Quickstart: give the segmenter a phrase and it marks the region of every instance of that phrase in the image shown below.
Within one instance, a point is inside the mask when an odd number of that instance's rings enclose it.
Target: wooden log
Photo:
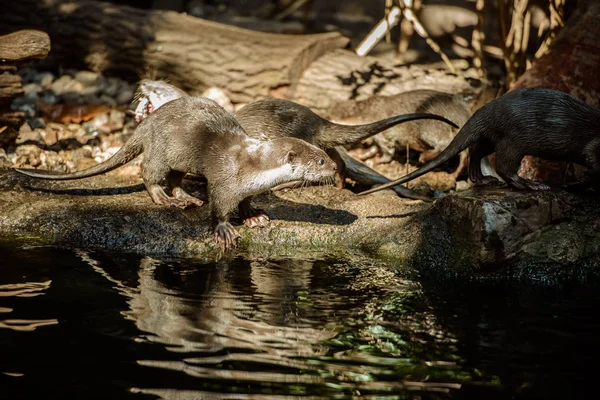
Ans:
[[[600,35],[600,2],[593,0],[579,0],[574,11],[567,21],[563,29],[559,33],[547,53],[533,63],[532,67],[522,75],[511,89],[527,87],[545,87],[563,91],[571,94],[596,107],[600,107],[600,81],[597,77],[600,73],[600,43],[598,39]],[[522,162],[519,174],[526,179],[542,180],[559,185],[565,184],[580,176],[583,170],[579,168],[573,169],[566,163],[553,162],[526,155]]]
[[[51,36],[53,48],[49,58],[66,66],[84,67],[94,71],[106,73],[117,72],[138,76],[154,73],[159,78],[164,77],[193,94],[197,94],[212,86],[223,88],[234,102],[246,102],[272,94],[286,97],[288,88],[292,90],[305,69],[314,60],[333,49],[345,47],[349,40],[337,33],[294,36],[257,32],[217,23],[169,11],[149,11],[103,2],[84,0],[21,0],[17,2],[10,0],[0,0],[0,7],[3,11],[3,23],[0,29],[42,28]]]
[[[0,63],[12,65],[17,65],[45,58],[48,54],[50,50],[50,38],[45,32],[34,30],[23,30],[0,36]]]
[[[327,110],[335,103],[351,99],[363,100],[373,95],[379,95],[388,96],[411,90],[422,89],[428,89],[451,93],[458,93],[471,94],[473,98],[477,97],[489,83],[478,79],[469,79],[450,73],[442,62],[437,66],[421,66],[417,65],[403,66],[397,66],[390,62],[378,60],[372,57],[361,57],[350,51],[344,50],[335,50],[323,56],[309,66],[296,86],[296,90],[291,93],[294,100],[306,105],[318,113],[326,116]],[[465,67],[458,62],[456,66]]]
[[[0,147],[6,146],[13,141],[16,137],[17,132],[16,128],[23,123],[24,116],[23,112],[11,110],[10,105],[15,97],[23,94],[23,88],[20,76],[15,73],[16,67],[24,65],[36,60],[43,59],[47,55],[50,50],[50,40],[48,35],[44,32],[32,30],[23,30],[0,36]]]
[[[18,75],[7,72],[3,72],[5,73],[0,74],[0,99],[9,98],[13,98],[23,94],[23,90],[20,76]]]

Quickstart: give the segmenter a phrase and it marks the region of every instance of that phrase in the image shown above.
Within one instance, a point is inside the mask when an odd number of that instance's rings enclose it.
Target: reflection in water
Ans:
[[[126,283],[116,278],[88,253],[80,251],[78,255],[111,283],[116,290],[127,298],[129,310],[122,313],[143,333],[138,339],[162,345],[171,352],[181,354],[170,359],[138,359],[138,365],[186,373],[190,377],[271,387],[295,385],[294,391],[304,394],[335,391],[343,393],[404,391],[408,390],[442,392],[460,388],[462,384],[454,382],[418,382],[426,375],[403,379],[405,371],[415,372],[415,364],[401,348],[405,343],[399,334],[391,332],[389,328],[396,326],[424,335],[438,338],[440,343],[453,342],[436,327],[433,314],[425,312],[418,320],[410,314],[398,322],[381,324],[377,312],[381,300],[369,295],[369,291],[403,293],[409,298],[417,284],[401,279],[388,268],[365,264],[361,270],[344,263],[333,264],[316,261],[285,260],[281,261],[247,260],[237,259],[232,262],[203,265],[164,261],[145,257],[139,261],[137,283]],[[135,392],[159,394],[163,397],[191,398],[206,397],[204,391],[182,391],[173,389],[137,388]],[[336,339],[342,327],[336,317],[348,318],[357,323],[366,319],[373,321],[354,332]],[[430,369],[456,367],[455,361],[425,360]],[[338,288],[330,282],[323,285],[318,280],[334,272],[339,279]],[[354,341],[362,342],[367,352],[355,347]],[[382,350],[376,355],[371,350],[380,346]],[[392,371],[399,364],[400,374]],[[387,375],[385,380],[377,379],[379,375]],[[332,345],[339,348],[332,354]]]
[[[5,297],[33,297],[43,295],[51,284],[51,280],[47,280],[40,282],[32,282],[32,281],[8,283],[0,284],[0,298]],[[0,329],[10,329],[16,331],[22,331],[26,332],[33,331],[40,327],[50,325],[58,324],[58,320],[54,319],[0,319]],[[8,314],[14,311],[12,308],[4,307],[0,307],[0,313],[4,313]]]
[[[600,304],[598,290],[532,287],[512,283],[488,281],[465,283],[416,280],[415,272],[372,260],[235,260],[207,264],[192,260],[175,260],[48,248],[4,249],[0,246],[0,398],[47,398],[284,399],[359,398],[382,399],[437,399],[572,398],[584,392],[594,374],[588,367],[600,356],[595,344],[600,324],[590,317]]]

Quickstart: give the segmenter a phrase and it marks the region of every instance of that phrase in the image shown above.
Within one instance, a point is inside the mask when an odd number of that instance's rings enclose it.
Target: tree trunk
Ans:
[[[225,90],[233,102],[246,102],[271,94],[286,96],[288,90],[292,90],[306,67],[314,60],[332,49],[343,48],[349,40],[337,33],[295,36],[257,32],[212,22],[173,12],[143,10],[101,2],[81,0],[72,1],[54,0],[0,0],[0,7],[3,11],[3,23],[0,29],[13,30],[26,27],[43,29],[51,36],[53,47],[49,58],[64,65],[83,66],[97,72],[117,72],[139,77],[150,73],[168,80],[193,94],[200,93],[208,87],[216,86]]]
[[[597,77],[600,73],[600,43],[598,39],[600,35],[600,2],[593,0],[578,0],[576,8],[552,44],[549,52],[533,63],[532,67],[519,78],[512,89],[527,87],[544,87],[560,90],[571,94],[596,107],[600,107],[600,81]],[[571,180],[567,173],[571,170],[566,163],[552,162],[534,157],[528,156],[523,160],[519,174],[527,179],[542,180],[557,184],[564,184]],[[576,177],[581,174],[581,170],[577,170]]]

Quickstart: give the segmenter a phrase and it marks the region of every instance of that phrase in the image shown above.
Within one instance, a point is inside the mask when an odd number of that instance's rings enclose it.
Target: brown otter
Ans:
[[[484,177],[480,163],[483,157],[495,152],[496,160],[496,172],[506,183],[517,189],[544,190],[551,189],[545,184],[518,177],[518,171],[522,159],[526,154],[551,160],[566,161],[584,165],[589,168],[586,177],[578,184],[583,185],[595,182],[600,174],[600,111],[569,94],[555,90],[540,88],[527,88],[514,90],[484,105],[469,119],[446,149],[436,158],[417,170],[392,182],[361,193],[366,194],[385,189],[414,179],[430,171],[470,147],[469,173],[471,180],[476,183],[484,183],[496,179],[491,177]]]
[[[299,180],[320,181],[333,179],[337,166],[320,148],[295,138],[284,138],[268,141],[264,141],[249,137],[233,116],[213,101],[205,98],[193,97],[185,97],[166,103],[141,122],[135,133],[112,158],[89,169],[67,174],[59,174],[47,171],[17,169],[17,171],[36,178],[59,180],[79,179],[104,173],[119,167],[145,152],[142,173],[145,186],[154,203],[164,205],[182,207],[193,205],[202,205],[202,201],[186,193],[181,186],[183,177],[187,173],[205,176],[208,182],[209,199],[213,221],[215,241],[224,249],[235,246],[238,233],[228,221],[228,215],[239,206],[240,216],[248,226],[262,226],[269,219],[263,212],[252,208],[250,202],[252,196],[282,183]],[[165,179],[174,197],[168,196],[159,184]]]
[[[393,115],[411,112],[436,114],[450,119],[460,127],[472,116],[469,107],[459,96],[431,90],[414,90],[390,96],[374,96],[362,101],[356,101],[350,100],[337,103],[328,110],[327,117],[331,120],[339,123],[350,124],[360,124],[388,118]],[[424,119],[394,126],[373,136],[373,140],[384,154],[384,160],[390,161],[397,147],[407,147],[420,152],[419,162],[423,163],[434,158],[447,147],[459,130],[451,126]],[[460,153],[460,162],[453,174],[455,180],[466,166],[467,151]]]
[[[425,113],[399,115],[369,124],[350,126],[333,123],[319,116],[307,107],[291,101],[272,98],[251,102],[239,110],[234,116],[251,137],[266,139],[271,139],[283,137],[294,137],[302,139],[323,149],[339,164],[344,165],[334,147],[354,143],[398,124],[414,120],[427,119],[439,120],[457,128],[453,122],[441,116]],[[153,104],[153,110],[174,98],[188,94],[163,81],[146,81],[146,85],[140,85],[138,97],[144,101],[142,108],[148,109],[148,104]],[[402,196],[431,202],[431,198],[403,187],[396,187],[395,190]],[[375,179],[374,183],[379,183],[386,178],[369,169],[375,175],[381,179]],[[355,168],[361,163],[351,161],[345,157],[346,164],[352,163]],[[369,168],[361,165],[362,170]]]

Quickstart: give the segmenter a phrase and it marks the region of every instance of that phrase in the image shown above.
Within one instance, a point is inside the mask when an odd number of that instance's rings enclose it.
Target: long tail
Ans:
[[[471,133],[470,125],[467,123],[457,134],[448,146],[434,159],[430,161],[420,168],[398,179],[369,190],[359,193],[359,195],[364,195],[372,193],[392,187],[412,180],[421,176],[434,169],[460,153],[476,142],[479,136]]]
[[[343,147],[339,146],[336,149],[345,165],[345,172],[347,176],[357,182],[369,185],[384,184],[392,181],[364,164],[350,156]],[[434,200],[432,197],[419,193],[402,186],[397,186],[392,189],[402,197],[430,202]]]
[[[14,169],[18,172],[35,178],[53,180],[71,180],[89,177],[101,174],[115,169],[123,165],[137,157],[143,151],[142,138],[140,134],[134,134],[117,152],[113,157],[104,162],[87,169],[73,173],[63,174],[49,171],[30,169]]]
[[[417,120],[426,119],[438,120],[450,125],[458,129],[459,127],[453,122],[442,116],[429,113],[413,113],[399,115],[384,119],[373,123],[358,125],[350,125],[332,124],[327,127],[323,135],[325,136],[323,141],[332,146],[351,144],[372,136],[401,123]]]

